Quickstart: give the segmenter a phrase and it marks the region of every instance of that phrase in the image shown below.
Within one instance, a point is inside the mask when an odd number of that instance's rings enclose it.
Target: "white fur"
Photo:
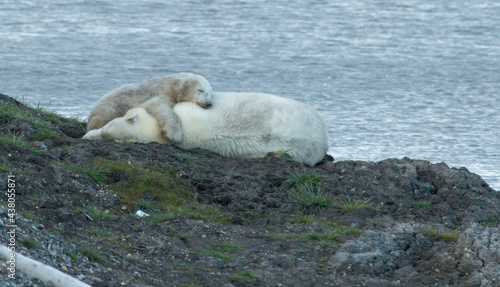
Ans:
[[[90,131],[81,138],[90,140],[97,139],[111,139],[127,141],[141,142],[145,143],[152,142],[167,143],[166,139],[162,135],[161,130],[156,119],[144,110],[143,108],[138,107],[128,110],[124,117],[115,118],[102,128],[100,129]]]
[[[203,76],[187,73],[180,73],[158,78],[137,84],[127,84],[113,90],[102,97],[97,103],[90,113],[87,125],[87,131],[98,129],[104,126],[115,118],[124,116],[129,109],[140,106],[155,117],[163,131],[164,135],[173,143],[179,143],[182,139],[182,134],[179,121],[171,110],[175,104],[186,101],[195,103],[204,108],[209,108],[212,104],[211,99],[212,89],[209,82]]]
[[[204,109],[193,103],[183,102],[175,105],[173,111],[180,121],[184,139],[178,145],[186,149],[201,148],[212,151],[227,157],[252,158],[264,157],[268,152],[286,151],[295,161],[312,166],[324,157],[328,148],[326,127],[324,121],[313,108],[297,101],[268,94],[254,93],[212,93],[213,106],[209,109]],[[155,132],[151,133],[151,125],[156,125],[149,118],[147,126],[140,118],[152,116],[136,112],[139,128],[132,128],[128,125],[124,125],[127,120],[117,118],[102,129],[108,131],[108,138],[140,141],[144,142],[155,137]],[[160,141],[157,137],[154,141]]]

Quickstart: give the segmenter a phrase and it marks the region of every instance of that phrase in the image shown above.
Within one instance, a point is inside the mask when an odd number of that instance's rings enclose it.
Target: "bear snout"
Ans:
[[[199,103],[200,107],[207,109],[211,107],[212,107],[212,102],[210,101],[207,101]]]

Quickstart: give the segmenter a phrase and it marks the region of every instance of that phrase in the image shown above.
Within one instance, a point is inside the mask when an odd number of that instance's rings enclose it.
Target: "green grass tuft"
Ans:
[[[103,210],[99,208],[96,206],[91,206],[88,213],[91,218],[98,220],[107,220],[112,221],[117,219],[118,217],[118,215],[111,213],[107,210]]]
[[[229,261],[235,259],[230,255],[236,252],[241,252],[246,250],[230,242],[228,243],[220,242],[222,243],[217,243],[210,245],[209,249],[211,250],[202,253],[199,255],[206,256],[217,257]]]
[[[41,245],[37,240],[28,238],[21,241],[23,245],[29,249],[39,248]]]
[[[111,267],[111,264],[96,250],[89,246],[83,245],[85,246],[78,246],[77,249],[81,254],[98,263],[102,265],[107,267]]]
[[[116,235],[113,233],[109,231],[102,229],[92,228],[87,232],[91,235],[99,237],[108,239],[112,239],[116,238]]]
[[[357,235],[363,232],[360,228],[355,225],[349,226],[337,226],[330,230],[327,230],[323,232],[317,233],[311,233],[306,235],[307,238],[315,244],[322,247],[327,248],[332,248],[336,247],[334,242],[340,242],[344,240],[343,237],[347,235],[348,236]]]
[[[291,202],[300,204],[306,207],[312,206],[316,206],[320,208],[327,208],[333,205],[333,201],[326,196],[324,191],[321,187],[315,188],[310,182],[305,184],[301,184],[292,189],[288,193],[288,197]]]
[[[448,243],[456,243],[458,240],[460,234],[459,231],[449,231],[441,227],[436,227],[426,226],[421,230],[422,234],[435,240],[444,241]]]
[[[64,253],[68,256],[74,261],[78,261],[78,256],[74,254],[74,253],[67,249],[64,249]]]
[[[253,272],[246,270],[229,275],[228,278],[228,280],[232,282],[233,282],[254,283],[256,276]]]
[[[31,144],[25,139],[24,134],[18,134],[20,135],[12,134],[9,135],[7,134],[3,135],[0,135],[0,143],[2,143],[12,145],[17,147],[23,149],[29,150],[35,154],[40,155],[44,155],[47,153],[44,151],[31,146]]]
[[[272,152],[268,154],[268,156],[275,157],[282,159],[286,161],[293,161],[293,159],[291,155],[286,151],[278,151],[276,152]]]
[[[411,200],[408,202],[412,205],[416,206],[420,208],[430,209],[432,207],[432,203],[429,201],[419,200],[421,201]]]
[[[372,207],[370,203],[371,198],[366,199],[360,198],[354,198],[348,197],[343,199],[336,202],[335,205],[338,207],[339,211],[343,213],[347,213],[358,209],[365,208],[370,208]]]
[[[55,130],[53,126],[50,122],[43,120],[39,118],[33,117],[30,111],[14,105],[10,103],[0,102],[0,125],[4,124],[17,119],[18,120],[24,121],[32,124],[38,132],[38,134],[28,140],[40,140],[57,138],[59,135]]]
[[[103,168],[98,166],[90,165],[86,165],[76,164],[69,162],[56,162],[56,164],[73,172],[85,175],[90,177],[94,182],[99,184],[108,182],[108,177],[111,173],[111,169]]]
[[[319,186],[321,183],[322,178],[320,175],[313,173],[295,173],[293,174],[292,174],[290,179],[289,182],[289,187],[293,187],[298,186],[304,184],[309,184],[315,186]]]

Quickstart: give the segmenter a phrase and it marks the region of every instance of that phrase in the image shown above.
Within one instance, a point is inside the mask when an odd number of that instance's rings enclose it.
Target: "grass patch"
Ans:
[[[71,171],[75,173],[82,174],[90,177],[95,183],[100,184],[108,182],[108,177],[111,173],[111,170],[97,166],[91,165],[86,165],[76,164],[69,162],[59,162],[58,165]]]
[[[292,189],[288,192],[288,197],[291,202],[300,204],[304,206],[304,207],[315,206],[319,207],[320,209],[324,209],[329,207],[333,205],[333,201],[326,196],[324,191],[321,187],[315,188],[310,182],[305,184],[301,184],[296,187]]]
[[[292,174],[289,183],[289,187],[293,187],[305,184],[309,184],[315,186],[320,186],[322,177],[320,175],[313,173],[309,173],[305,172],[307,173],[296,173]]]
[[[246,251],[245,250],[245,249],[238,246],[231,242],[227,243],[221,242],[222,243],[217,243],[210,245],[209,249],[211,249],[209,251],[201,253],[200,255],[205,256],[217,257],[222,259],[225,260],[230,260],[228,261],[235,259],[230,255],[236,252]]]
[[[17,147],[23,149],[29,150],[35,154],[40,155],[45,155],[46,153],[45,151],[32,147],[30,143],[26,140],[24,134],[6,134],[0,136],[0,143],[2,143],[12,145]]]
[[[193,233],[191,232],[179,232],[175,230],[171,229],[169,229],[166,233],[167,236],[174,237],[178,238],[182,240],[186,240],[193,236]]]
[[[349,236],[361,234],[364,231],[355,225],[350,226],[337,226],[333,229],[318,233],[311,233],[306,235],[306,238],[310,240],[313,243],[319,246],[326,248],[336,248],[335,242],[342,242],[345,235]]]
[[[348,226],[344,226],[336,224],[332,224],[331,229],[326,230],[322,232],[314,232],[301,234],[291,233],[278,233],[270,235],[274,238],[279,239],[290,239],[301,238],[309,240],[313,244],[317,245],[324,248],[334,248],[336,247],[335,243],[339,242],[343,242],[346,236],[354,236],[363,233],[362,229],[355,225]]]
[[[7,172],[5,171],[10,171],[10,167],[9,169],[7,162],[2,162],[0,165],[0,171]]]
[[[459,231],[449,231],[443,228],[439,227],[436,227],[427,226],[423,227],[422,232],[425,236],[429,237],[435,240],[444,241],[448,243],[455,243],[458,241],[459,235]]]
[[[27,211],[20,210],[16,213],[22,216],[26,219],[30,220],[34,222],[40,223],[42,222],[41,218],[38,217],[34,215],[34,214]]]
[[[23,121],[30,123],[34,126],[38,133],[38,134],[28,140],[40,140],[57,138],[59,135],[55,130],[53,126],[50,122],[32,116],[32,112],[31,111],[17,106],[10,103],[0,102],[0,125],[4,124],[17,119]]]
[[[166,221],[178,215],[182,215],[194,219],[199,219],[208,222],[228,224],[229,221],[226,215],[216,207],[207,205],[199,204],[195,193],[190,190],[188,185],[183,180],[178,178],[168,169],[161,170],[157,167],[148,168],[131,165],[128,161],[112,161],[101,158],[97,158],[93,160],[92,166],[111,172],[120,172],[124,173],[126,180],[122,180],[114,183],[109,184],[109,188],[119,195],[123,204],[129,205],[132,209],[145,208],[151,212],[151,221],[159,223]],[[153,198],[148,202],[143,199],[146,194],[148,198]]]
[[[102,265],[107,267],[111,267],[111,264],[96,250],[88,246],[83,246],[77,247],[77,250],[83,255],[87,257],[91,260],[96,262]]]
[[[355,198],[348,197],[343,199],[336,202],[335,204],[338,208],[340,212],[345,213],[347,213],[358,209],[365,208],[370,208],[372,207],[370,203],[371,198],[366,199],[360,198],[359,197]]]
[[[267,156],[274,157],[276,157],[282,159],[286,161],[293,161],[292,155],[288,154],[288,151],[278,151],[276,152],[271,152],[267,154]]]
[[[232,282],[236,282],[253,283],[255,280],[256,276],[253,272],[246,270],[229,275],[228,278],[228,280]]]
[[[308,214],[300,213],[293,218],[289,220],[289,222],[297,224],[307,224],[312,223],[317,221],[317,219],[315,215],[313,214]]]
[[[490,216],[480,223],[482,226],[486,227],[490,226],[494,226],[499,220],[499,218],[495,216]]]
[[[39,248],[41,246],[39,242],[34,239],[29,238],[21,241],[23,245],[29,249]]]
[[[78,261],[78,256],[74,254],[74,253],[67,249],[64,249],[64,253],[74,261]]]
[[[51,111],[50,111],[45,107],[41,107],[39,103],[34,109],[44,115],[48,117],[51,121],[62,125],[68,128],[79,128],[83,130],[85,130],[85,122],[79,120],[77,116],[69,117],[65,117],[55,112]]]
[[[117,219],[118,217],[118,215],[111,213],[107,210],[103,210],[99,208],[96,206],[91,206],[88,213],[91,218],[98,220],[107,220],[112,221]]]
[[[432,203],[429,201],[420,200],[420,201],[415,200],[411,200],[408,202],[412,205],[416,206],[420,208],[429,209],[432,207]]]
[[[92,228],[87,232],[91,235],[99,237],[108,239],[112,239],[116,237],[117,236],[113,233],[109,231],[101,229],[93,228]]]

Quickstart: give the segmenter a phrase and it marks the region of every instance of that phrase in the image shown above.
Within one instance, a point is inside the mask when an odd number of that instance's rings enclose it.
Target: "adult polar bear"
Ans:
[[[227,157],[250,158],[264,157],[270,152],[285,151],[296,161],[312,166],[322,159],[328,150],[327,133],[324,121],[312,107],[297,101],[268,94],[256,93],[214,93],[212,95],[212,107],[208,109],[202,109],[197,105],[190,102],[182,102],[174,106],[173,111],[180,121],[183,135],[183,139],[178,145],[186,149],[201,148],[209,150]],[[161,143],[165,142],[155,125],[154,118],[139,109],[133,109],[124,117],[115,119],[99,131],[91,131],[83,138],[92,139],[105,139],[128,140],[143,142],[156,141]]]
[[[195,103],[204,108],[208,108],[212,106],[211,98],[212,88],[208,81],[203,77],[199,75],[188,73],[178,73],[167,76],[157,78],[138,84],[127,84],[113,90],[102,97],[97,103],[91,112],[88,118],[87,131],[98,129],[102,127],[115,118],[124,116],[129,109],[139,106],[143,108],[157,119],[164,134],[172,143],[179,143],[182,139],[182,133],[179,121],[171,110],[175,104],[186,101]]]

